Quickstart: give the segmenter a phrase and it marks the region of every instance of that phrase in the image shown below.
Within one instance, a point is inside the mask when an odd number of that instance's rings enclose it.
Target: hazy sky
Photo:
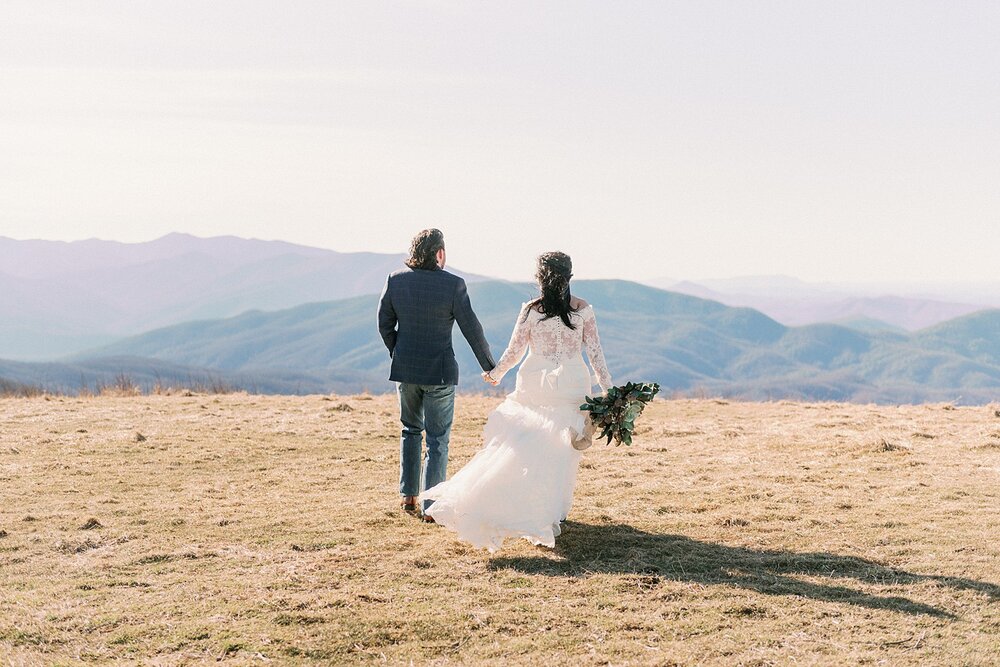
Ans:
[[[994,1],[583,2],[417,2],[27,1],[0,2],[0,235],[17,238],[149,240],[169,232],[281,239],[340,250],[404,251],[413,232],[431,225],[445,230],[451,262],[467,270],[520,280],[530,276],[536,253],[558,248],[573,254],[578,277],[687,278],[783,273],[811,280],[980,280],[997,278],[1000,237],[1000,5]]]

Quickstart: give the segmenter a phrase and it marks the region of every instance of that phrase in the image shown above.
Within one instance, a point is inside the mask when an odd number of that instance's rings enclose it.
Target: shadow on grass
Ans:
[[[563,524],[563,534],[557,539],[555,552],[559,559],[544,557],[497,557],[490,561],[490,569],[512,569],[527,573],[555,576],[585,577],[597,573],[641,575],[646,586],[668,580],[712,585],[719,584],[739,587],[770,595],[793,595],[818,600],[946,618],[958,618],[949,612],[902,597],[884,597],[867,593],[844,585],[837,580],[849,579],[872,585],[903,585],[931,582],[954,588],[972,590],[985,594],[993,601],[1000,600],[1000,586],[970,579],[914,574],[859,558],[832,554],[751,549],[701,541],[678,535],[648,533],[625,524],[597,525],[568,521]],[[798,576],[824,579],[824,583],[801,580]]]

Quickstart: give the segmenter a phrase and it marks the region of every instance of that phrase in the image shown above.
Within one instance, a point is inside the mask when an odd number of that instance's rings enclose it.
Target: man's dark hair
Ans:
[[[415,269],[434,270],[439,268],[436,256],[437,252],[445,247],[443,233],[435,228],[420,231],[413,239],[411,243],[410,256],[406,263],[408,267]]]

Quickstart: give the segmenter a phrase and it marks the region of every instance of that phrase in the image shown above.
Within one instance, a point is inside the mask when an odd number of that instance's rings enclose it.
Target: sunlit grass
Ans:
[[[945,406],[885,407],[828,404],[656,401],[645,411],[632,448],[595,445],[583,459],[573,510],[554,551],[514,541],[496,555],[466,547],[443,528],[421,523],[398,511],[396,407],[391,397],[270,397],[233,395],[1,399],[0,415],[0,656],[13,663],[272,661],[279,664],[367,662],[398,664],[837,664],[988,665],[1000,660],[1000,422],[995,407],[949,409]],[[451,472],[472,456],[494,398],[458,397]]]

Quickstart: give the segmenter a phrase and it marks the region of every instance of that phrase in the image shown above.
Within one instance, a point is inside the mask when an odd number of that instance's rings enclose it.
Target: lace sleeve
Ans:
[[[611,376],[609,372],[601,345],[597,327],[596,318],[592,307],[588,306],[584,315],[583,332],[583,342],[587,357],[596,375],[600,386],[603,391],[607,391],[613,384]]]
[[[508,371],[520,362],[524,355],[529,344],[530,323],[526,318],[529,303],[524,303],[518,315],[512,335],[507,347],[496,366],[489,374],[498,383]]]

